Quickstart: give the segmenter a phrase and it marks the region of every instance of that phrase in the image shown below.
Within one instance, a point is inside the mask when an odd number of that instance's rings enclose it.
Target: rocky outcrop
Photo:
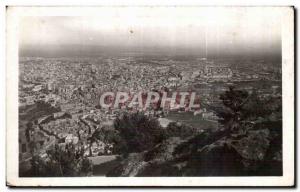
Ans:
[[[272,144],[277,138],[272,137],[268,129],[254,130],[244,135],[235,136],[229,135],[222,131],[212,132],[204,132],[192,138],[185,140],[178,138],[170,138],[157,145],[151,150],[140,153],[131,154],[125,159],[121,163],[118,167],[110,172],[107,176],[231,176],[270,175],[282,175],[282,170],[281,151],[272,149],[274,147]]]

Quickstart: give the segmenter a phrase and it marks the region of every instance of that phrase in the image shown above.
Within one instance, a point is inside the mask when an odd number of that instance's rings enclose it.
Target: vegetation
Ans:
[[[175,122],[170,122],[167,127],[164,131],[164,133],[167,138],[172,137],[178,137],[184,139],[193,136],[198,132],[200,131],[192,127],[181,123]]]
[[[236,90],[232,87],[228,87],[230,89],[220,96],[220,98],[223,104],[223,108],[217,111],[217,114],[220,119],[219,122],[225,130],[229,130],[227,132],[231,134],[246,134],[249,130],[253,129],[262,128],[267,128],[274,129],[271,127],[265,127],[268,126],[264,123],[271,122],[276,122],[278,130],[276,131],[280,131],[282,118],[281,97],[275,97],[271,96],[267,97],[259,97],[256,90],[253,90],[251,94],[244,90]],[[259,126],[263,124],[265,126]]]
[[[136,113],[132,114],[125,114],[119,118],[115,119],[114,126],[120,137],[116,144],[120,146],[119,153],[127,155],[125,154],[136,152],[141,152],[153,148],[157,144],[161,142],[164,138],[164,134],[163,130],[160,126],[159,122],[154,118],[148,117],[141,113]]]
[[[83,146],[77,147],[72,144],[66,144],[64,147],[55,145],[53,149],[47,151],[45,157],[41,157],[33,154],[31,161],[31,168],[28,173],[24,175],[33,177],[37,176],[52,177],[69,176],[67,177],[74,176],[87,176],[92,174],[92,163],[88,158],[84,156],[84,151]]]
[[[108,173],[108,176],[278,176],[282,175],[282,122],[281,97],[269,95],[260,95],[254,90],[250,92],[244,90],[240,90],[230,87],[227,91],[220,95],[220,99],[223,104],[216,112],[219,118],[220,130],[212,130],[206,129],[192,137],[189,137],[189,128],[172,123],[166,130],[166,135],[167,139],[152,148],[142,152],[130,154],[127,158],[122,161],[118,167]]]

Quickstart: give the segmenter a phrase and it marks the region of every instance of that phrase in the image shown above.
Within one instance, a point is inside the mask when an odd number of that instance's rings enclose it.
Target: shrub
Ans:
[[[118,132],[120,137],[118,143],[116,144],[120,146],[120,153],[125,154],[136,152],[141,152],[149,149],[153,147],[164,139],[164,133],[158,121],[154,118],[148,117],[141,113],[136,113],[132,114],[124,114],[116,119],[114,123],[114,127]]]
[[[79,148],[72,144],[68,144],[64,147],[60,147],[62,146],[55,145],[53,149],[47,151],[46,157],[42,158],[36,155],[32,157],[31,162],[31,168],[27,176],[34,176],[32,177],[39,176],[49,177],[68,176],[86,176],[91,175],[92,171],[92,163],[88,158],[84,156],[84,151],[83,147],[79,147]]]

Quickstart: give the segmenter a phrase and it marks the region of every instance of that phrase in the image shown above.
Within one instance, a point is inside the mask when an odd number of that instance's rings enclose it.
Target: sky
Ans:
[[[169,50],[203,54],[229,54],[240,53],[247,54],[280,52],[281,48],[281,30],[280,13],[277,9],[267,8],[217,8],[178,8],[174,7],[164,8],[128,8],[98,8],[98,14],[75,16],[38,16],[24,17],[20,20],[19,35],[20,50],[27,50],[28,54],[31,50],[42,49],[46,50],[65,49],[82,49],[89,46],[97,47],[113,47],[115,51],[120,49],[125,50],[143,51],[152,50]]]

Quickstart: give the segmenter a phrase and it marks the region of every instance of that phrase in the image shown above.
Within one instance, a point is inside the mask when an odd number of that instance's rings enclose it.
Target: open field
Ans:
[[[176,121],[181,122],[196,128],[203,129],[214,129],[218,128],[218,123],[215,121],[208,120],[204,119],[198,115],[194,116],[192,112],[178,113],[180,112],[171,112],[165,117],[173,121]]]

